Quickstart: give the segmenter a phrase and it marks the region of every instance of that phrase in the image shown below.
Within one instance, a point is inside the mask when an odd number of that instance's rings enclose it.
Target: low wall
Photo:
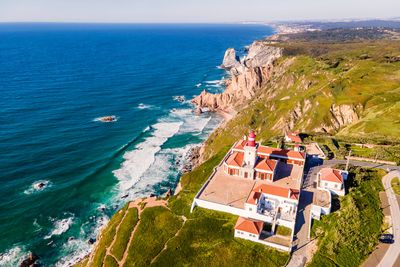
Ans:
[[[272,223],[272,218],[258,213],[250,212],[246,210],[234,207],[221,204],[208,201],[199,199],[195,199],[193,203],[194,203],[194,207],[197,206],[204,208],[228,213],[243,217],[250,218],[270,223]]]
[[[359,157],[350,156],[349,158],[348,156],[344,158],[347,159],[359,161],[365,161],[370,162],[383,164],[397,166],[397,163],[392,161],[377,160],[375,159]]]
[[[264,245],[266,245],[277,249],[280,250],[288,252],[291,252],[292,248],[291,246],[289,247],[282,245],[274,243],[261,240],[251,240],[251,241],[263,244]]]

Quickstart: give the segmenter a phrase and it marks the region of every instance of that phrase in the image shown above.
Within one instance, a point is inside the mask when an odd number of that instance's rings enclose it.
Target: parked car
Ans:
[[[380,242],[383,243],[390,244],[394,243],[393,236],[392,234],[383,234],[379,239]]]

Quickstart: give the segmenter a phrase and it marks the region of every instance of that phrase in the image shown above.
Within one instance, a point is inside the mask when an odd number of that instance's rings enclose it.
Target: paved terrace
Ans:
[[[287,188],[291,188],[300,190],[300,179],[302,178],[303,172],[303,166],[299,166],[294,164],[288,164],[281,162],[279,162],[276,169],[274,185],[276,185]]]
[[[244,209],[244,205],[247,199],[255,184],[255,180],[246,179],[225,174],[222,166],[218,167],[217,171],[208,184],[204,190],[198,198],[202,200],[208,201],[234,207],[237,208]]]
[[[220,166],[208,184],[198,198],[207,201],[230,206],[237,208],[244,209],[244,205],[254,186],[265,183],[270,184],[268,182],[257,180],[251,180],[225,174],[222,166]],[[275,179],[278,179],[272,184],[284,187],[288,187],[296,189],[300,189],[300,183],[298,179],[302,176],[303,168],[300,166],[279,162],[276,173]]]

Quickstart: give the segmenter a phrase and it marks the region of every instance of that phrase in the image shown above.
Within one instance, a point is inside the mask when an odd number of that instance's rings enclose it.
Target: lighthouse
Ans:
[[[251,130],[248,136],[248,140],[245,146],[244,147],[244,160],[245,164],[249,167],[254,167],[257,159],[256,139],[256,136],[253,130]]]

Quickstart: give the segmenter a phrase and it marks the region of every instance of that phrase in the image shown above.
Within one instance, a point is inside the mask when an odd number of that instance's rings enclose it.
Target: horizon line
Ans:
[[[273,23],[285,23],[308,22],[339,22],[362,21],[376,20],[383,21],[400,21],[400,16],[398,17],[375,17],[353,18],[324,19],[296,19],[270,20],[260,21],[256,20],[228,21],[210,21],[206,22],[198,21],[161,21],[157,22],[137,21],[27,21],[0,21],[0,24],[22,23],[53,24],[117,24],[263,24],[265,25]]]

